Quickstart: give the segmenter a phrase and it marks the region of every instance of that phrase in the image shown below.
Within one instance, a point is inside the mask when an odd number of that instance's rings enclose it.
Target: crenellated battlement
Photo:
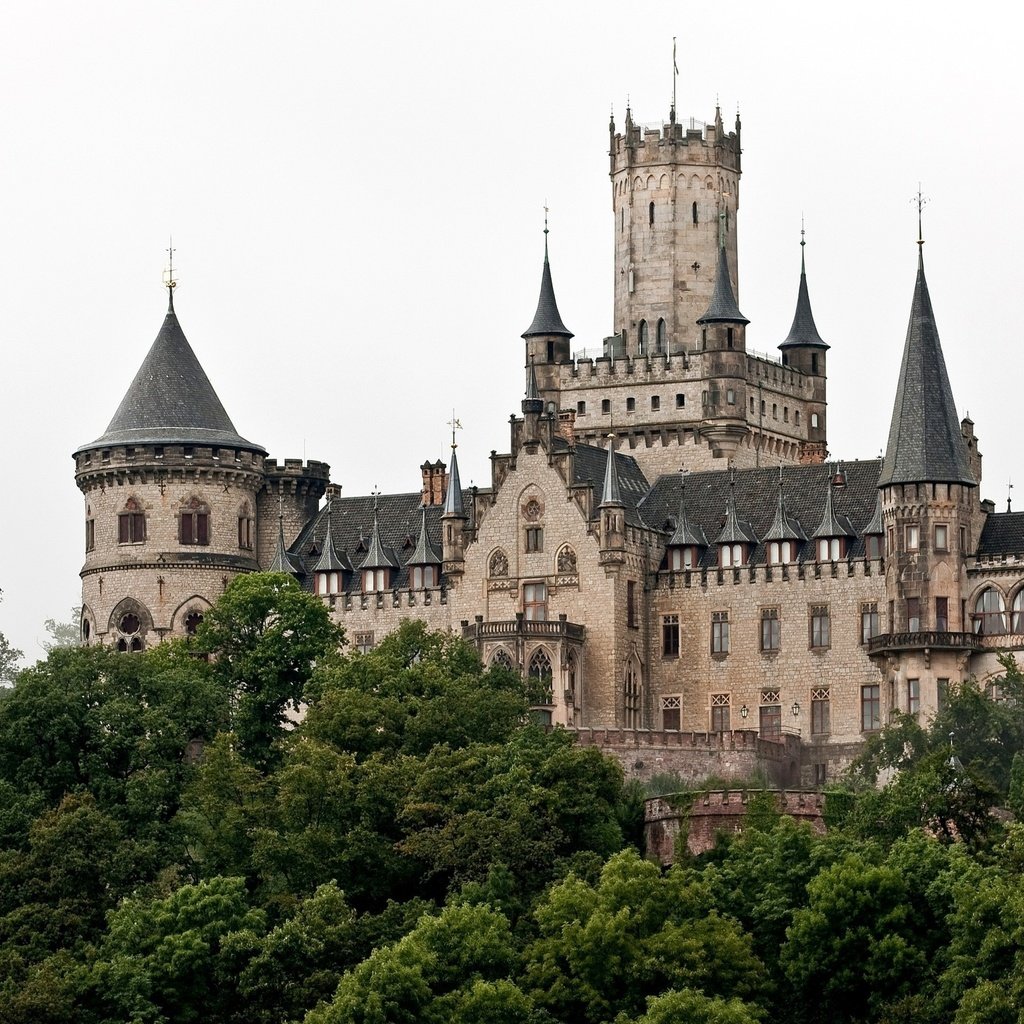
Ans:
[[[702,163],[719,165],[728,162],[738,174],[740,168],[740,137],[738,119],[735,131],[726,132],[719,117],[715,123],[707,123],[695,118],[657,124],[635,124],[628,118],[623,133],[613,133],[611,137],[611,154],[614,171],[617,167],[672,162]],[[722,160],[727,153],[732,161]]]
[[[664,570],[658,571],[654,584],[654,591],[669,594],[681,588],[706,590],[725,587],[762,587],[766,585],[782,585],[815,582],[826,580],[880,578],[884,581],[885,571],[885,559],[870,559],[861,557],[826,563],[810,560],[783,565],[756,564],[733,568],[710,567],[678,571]]]
[[[275,459],[265,459],[264,468],[269,485],[282,483],[288,480],[298,480],[305,479],[311,481],[322,480],[326,486],[330,478],[330,464],[315,460],[304,462],[300,459],[285,459],[281,464]]]

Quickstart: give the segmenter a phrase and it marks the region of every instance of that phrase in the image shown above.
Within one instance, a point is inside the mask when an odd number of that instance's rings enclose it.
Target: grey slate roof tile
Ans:
[[[697,320],[698,324],[721,322],[748,324],[749,320],[740,312],[732,287],[728,263],[728,258],[725,246],[721,244],[720,248],[712,297],[707,311]]]
[[[794,318],[788,335],[784,341],[779,344],[780,349],[797,346],[818,348],[827,350],[829,347],[819,335],[812,312],[807,285],[803,248],[805,243],[801,240],[801,270],[797,302]]]
[[[1024,555],[1024,512],[1010,512],[989,514],[979,539],[978,555],[984,557],[1003,555]]]
[[[561,318],[556,302],[547,250],[547,240],[545,236],[545,256],[543,265],[541,286],[538,303],[532,323],[522,335],[523,339],[535,336],[551,335],[572,338],[574,334],[566,328]]]

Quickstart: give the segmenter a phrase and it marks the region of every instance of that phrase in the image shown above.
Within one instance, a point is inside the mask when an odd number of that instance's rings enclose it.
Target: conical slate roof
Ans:
[[[279,536],[274,558],[268,569],[269,572],[285,573],[300,577],[305,573],[300,561],[288,552],[285,542],[283,528],[283,516],[279,516]]]
[[[327,521],[325,535],[321,555],[313,570],[317,573],[324,572],[337,572],[349,570],[350,566],[338,556],[334,541],[332,531],[331,503],[328,503],[327,512]]]
[[[610,438],[609,441],[601,501],[599,507],[610,506],[624,506],[619,480],[617,462],[614,450],[614,438]]]
[[[706,312],[697,320],[698,324],[721,322],[748,324],[749,320],[739,311],[730,278],[727,253],[723,242],[719,249],[719,254],[713,293],[710,304]]]
[[[830,477],[826,484],[826,495],[825,506],[821,522],[812,534],[812,538],[827,538],[846,537],[855,535],[849,521],[843,516],[836,515],[833,502],[833,486]]]
[[[416,545],[406,564],[411,565],[421,565],[442,564],[442,557],[430,542],[427,534],[426,515],[426,506],[421,506],[421,526]]]
[[[362,569],[395,568],[399,567],[397,560],[390,555],[382,543],[380,535],[377,511],[375,506],[371,538],[366,556],[358,568]]]
[[[667,543],[669,547],[690,546],[707,547],[707,540],[703,529],[691,522],[687,512],[685,497],[685,477],[680,473],[680,498],[675,530]]]
[[[455,446],[453,442],[450,470],[447,489],[441,517],[449,517],[466,518],[462,495],[462,491]]]
[[[826,350],[830,347],[820,336],[815,325],[808,292],[803,248],[806,243],[801,240],[801,270],[796,309],[793,322],[787,337],[778,347],[782,349],[795,346],[812,347]]]
[[[783,489],[782,467],[779,470],[778,494],[776,514],[763,539],[769,541],[797,540],[802,541],[806,540],[806,536],[798,520],[792,519],[787,514]]]
[[[572,339],[573,335],[565,326],[559,314],[553,286],[547,248],[546,229],[545,230],[545,252],[540,293],[537,307],[532,323],[522,335],[523,339],[538,336],[556,335]]]
[[[79,451],[120,444],[178,444],[247,449],[265,454],[265,450],[239,435],[182,330],[170,301],[161,329],[103,435],[83,447]]]
[[[725,519],[722,530],[716,540],[716,544],[758,544],[758,539],[749,524],[740,520],[736,511],[735,496],[735,476],[731,471],[730,489]]]
[[[919,253],[918,271],[886,451],[878,486],[909,482],[946,482],[976,485],[961,432],[927,286],[923,264],[923,253]]]

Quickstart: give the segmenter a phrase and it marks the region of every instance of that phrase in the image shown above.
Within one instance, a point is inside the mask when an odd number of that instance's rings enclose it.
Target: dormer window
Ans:
[[[412,589],[430,589],[438,586],[438,571],[436,566],[430,565],[424,566],[414,566],[411,571]]]
[[[342,573],[337,571],[316,572],[316,593],[321,596],[336,595],[342,592],[343,586]]]
[[[869,535],[865,537],[865,546],[866,554],[869,559],[877,559],[881,558],[883,553],[882,546],[882,537],[879,535]]]
[[[795,562],[795,544],[789,540],[773,541],[768,545],[768,562],[772,565],[786,565]]]
[[[735,543],[733,544],[723,544],[719,546],[720,564],[721,568],[740,567],[746,564],[747,558],[747,546],[741,543]]]
[[[388,589],[389,581],[389,570],[386,568],[367,568],[363,570],[363,593],[381,592]]]
[[[699,560],[696,546],[683,546],[669,548],[669,568],[673,571],[693,570],[698,564]]]
[[[818,539],[817,544],[818,561],[822,562],[837,561],[844,557],[846,538],[839,537]]]

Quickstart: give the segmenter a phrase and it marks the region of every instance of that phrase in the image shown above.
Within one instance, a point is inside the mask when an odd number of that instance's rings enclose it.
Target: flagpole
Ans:
[[[676,57],[676,37],[673,37],[673,82],[672,105],[672,120],[675,121],[676,113],[676,82],[678,71]]]

